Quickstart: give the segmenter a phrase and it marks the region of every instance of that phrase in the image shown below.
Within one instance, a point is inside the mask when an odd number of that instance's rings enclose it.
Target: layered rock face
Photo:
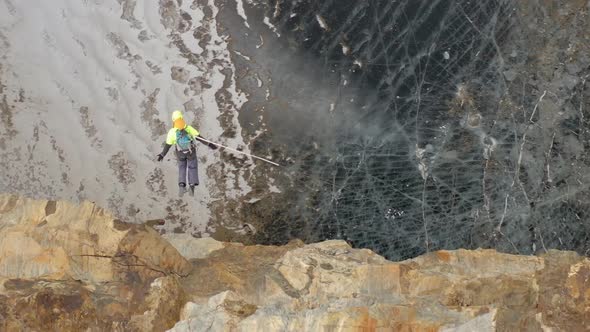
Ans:
[[[109,213],[89,202],[75,205],[66,202],[38,201],[10,195],[1,195],[0,203],[0,331],[44,330],[77,331],[91,328],[95,330],[162,330],[175,323],[183,301],[182,289],[178,278],[187,276],[192,268],[189,262],[154,230],[142,225],[127,224],[112,218]]]
[[[306,245],[296,240],[285,246],[246,246],[190,237],[184,234],[167,234],[165,239],[150,227],[120,222],[92,203],[76,205],[65,202],[37,201],[15,196],[1,195],[0,203],[0,330],[127,331],[357,331],[397,330],[404,331],[527,331],[560,330],[581,331],[590,329],[590,260],[571,252],[550,251],[542,256],[518,256],[499,253],[493,250],[475,250],[439,251],[401,262],[391,262],[369,250],[354,249],[341,240]]]

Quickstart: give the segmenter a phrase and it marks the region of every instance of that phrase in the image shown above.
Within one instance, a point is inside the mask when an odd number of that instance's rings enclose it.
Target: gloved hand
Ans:
[[[162,161],[164,157],[160,154],[158,154],[157,157],[157,161],[160,162]]]
[[[214,150],[218,149],[218,146],[212,143],[209,143],[208,146],[210,149]]]

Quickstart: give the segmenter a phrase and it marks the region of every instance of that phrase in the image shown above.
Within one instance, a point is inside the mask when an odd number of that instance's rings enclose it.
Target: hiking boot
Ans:
[[[182,197],[186,191],[186,184],[184,183],[179,183],[179,197]]]
[[[195,186],[196,185],[192,184],[189,186],[190,190],[189,193],[191,197],[194,197]]]

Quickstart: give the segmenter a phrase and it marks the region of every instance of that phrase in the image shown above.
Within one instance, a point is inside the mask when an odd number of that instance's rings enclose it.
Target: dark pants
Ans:
[[[198,174],[198,167],[196,153],[194,150],[190,153],[185,154],[177,151],[177,154],[179,171],[179,175],[178,182],[187,184],[192,185],[199,185]],[[188,183],[187,180],[187,174],[188,176]]]

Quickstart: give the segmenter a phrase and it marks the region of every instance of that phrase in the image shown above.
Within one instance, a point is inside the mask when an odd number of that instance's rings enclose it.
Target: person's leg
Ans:
[[[178,178],[179,188],[179,195],[182,196],[186,190],[187,166],[187,160],[186,156],[178,155],[178,164],[179,174]]]
[[[188,181],[189,185],[197,185],[199,184],[198,173],[198,164],[197,160],[196,153],[192,152],[188,157]]]
[[[195,187],[199,184],[198,175],[198,164],[196,155],[195,151],[189,155],[188,160],[188,181],[190,188],[190,192],[191,196],[194,195],[194,191]]]

